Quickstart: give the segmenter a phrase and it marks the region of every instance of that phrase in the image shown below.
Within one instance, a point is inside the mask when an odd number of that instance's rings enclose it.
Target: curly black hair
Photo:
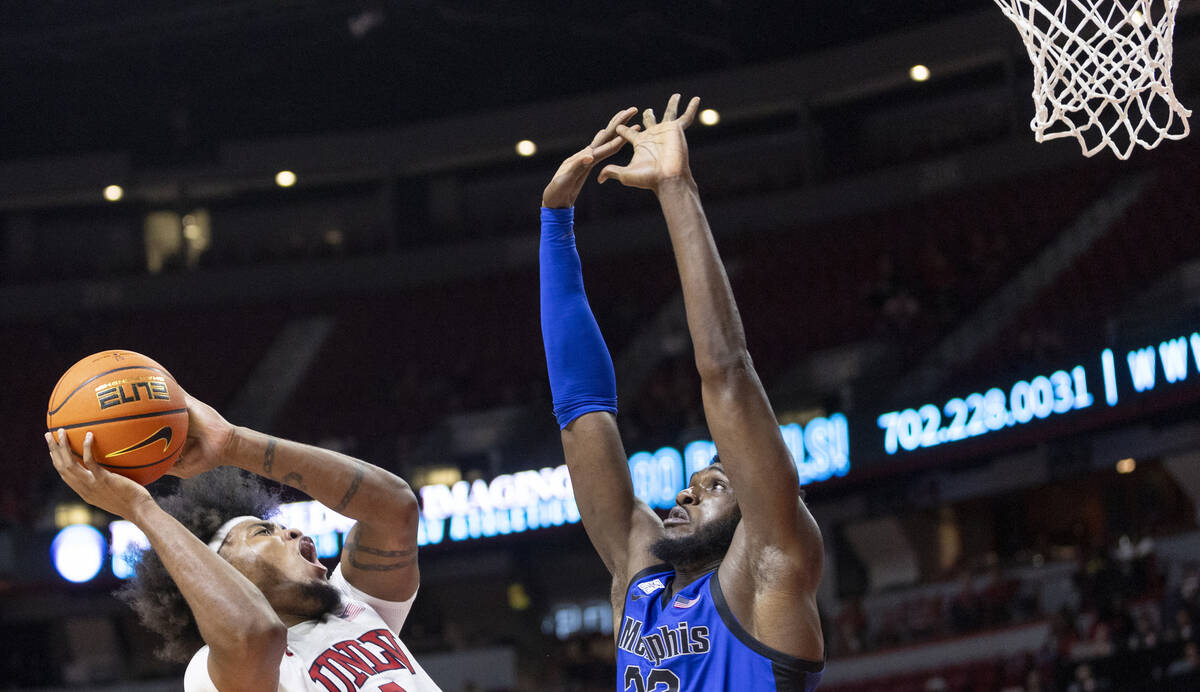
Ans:
[[[275,513],[280,503],[280,494],[261,483],[255,476],[231,467],[222,467],[179,483],[177,492],[157,499],[163,509],[204,542],[209,541],[223,523],[237,516],[248,515],[266,518]],[[163,645],[154,653],[163,660],[185,662],[204,645],[196,622],[183,596],[157,554],[150,548],[138,552],[134,558],[134,577],[113,594],[133,608],[142,624],[163,637]]]

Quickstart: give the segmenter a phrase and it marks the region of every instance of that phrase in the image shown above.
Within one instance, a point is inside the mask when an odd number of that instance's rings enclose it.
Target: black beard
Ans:
[[[304,614],[308,619],[323,620],[329,615],[339,611],[342,599],[340,591],[326,580],[319,582],[310,582],[300,586],[302,598],[304,602],[313,604],[312,609]]]
[[[741,517],[740,509],[736,509],[730,516],[701,527],[689,535],[674,538],[663,535],[651,545],[650,550],[655,557],[671,565],[677,570],[704,566],[722,559],[728,551]]]

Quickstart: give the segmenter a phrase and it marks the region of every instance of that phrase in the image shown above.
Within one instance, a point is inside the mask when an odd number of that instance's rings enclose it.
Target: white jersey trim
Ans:
[[[394,634],[398,634],[405,622],[415,600],[419,587],[410,598],[404,601],[390,601],[372,596],[358,589],[347,581],[343,574],[340,561],[331,575],[329,580],[339,591],[353,599],[370,605],[387,624]]]

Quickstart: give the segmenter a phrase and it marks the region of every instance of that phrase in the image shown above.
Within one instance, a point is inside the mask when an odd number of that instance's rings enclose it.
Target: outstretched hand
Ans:
[[[615,129],[621,137],[634,145],[633,157],[626,166],[608,165],[599,173],[599,183],[613,178],[626,186],[657,191],[661,184],[672,179],[691,178],[687,145],[684,131],[693,121],[700,102],[699,97],[692,97],[682,115],[677,115],[681,94],[673,94],[669,100],[661,122],[657,120],[652,109],[646,109],[643,114],[644,131],[620,125]]]
[[[542,206],[548,208],[567,208],[573,206],[577,197],[593,166],[616,153],[625,143],[626,139],[617,135],[617,128],[622,127],[637,111],[637,107],[630,107],[615,114],[605,128],[597,132],[591,143],[565,160],[561,165],[543,192]],[[625,129],[636,132],[641,126],[635,125]]]
[[[228,453],[227,446],[231,442],[235,428],[224,419],[215,409],[185,393],[184,397],[189,416],[188,433],[180,458],[168,473],[183,478],[190,478],[217,467],[223,465]]]
[[[77,463],[71,450],[65,430],[59,429],[56,434],[48,432],[45,435],[53,465],[65,482],[86,502],[110,513],[129,519],[140,503],[153,500],[146,488],[134,481],[109,471],[95,461],[93,454],[93,433],[87,432],[84,439],[82,461]]]

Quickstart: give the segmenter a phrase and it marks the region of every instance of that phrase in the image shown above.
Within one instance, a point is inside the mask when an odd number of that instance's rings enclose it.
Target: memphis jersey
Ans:
[[[683,588],[668,600],[665,594],[674,572],[669,566],[659,565],[642,571],[635,576],[626,592],[623,616],[617,637],[617,662],[618,688],[624,692],[724,692],[728,690],[743,692],[810,692],[816,688],[822,676],[823,663],[807,661],[773,650],[755,639],[736,621],[726,602],[715,570]]]
[[[329,581],[344,594],[340,611],[320,621],[310,620],[288,628],[287,648],[280,664],[279,692],[441,692],[397,637],[416,595],[404,602],[391,602],[369,596],[349,584],[342,575],[340,564],[331,576]],[[192,657],[185,674],[184,692],[217,692],[207,670],[209,647],[205,646]]]

